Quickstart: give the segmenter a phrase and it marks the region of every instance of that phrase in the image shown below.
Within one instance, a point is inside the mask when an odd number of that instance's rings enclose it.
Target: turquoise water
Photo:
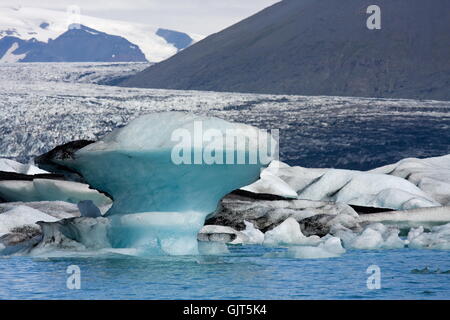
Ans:
[[[450,299],[450,257],[448,251],[407,249],[391,250],[350,250],[339,258],[305,260],[282,258],[269,258],[272,252],[286,250],[247,245],[247,246],[229,246],[230,253],[222,256],[184,257],[151,257],[143,258],[119,256],[80,258],[60,258],[4,257],[0,258],[0,299],[6,299]],[[69,276],[66,272],[68,265],[78,265],[81,272],[81,290],[67,290],[66,281]],[[366,272],[367,268],[374,264],[381,268],[381,290],[368,290],[366,283],[369,276]]]

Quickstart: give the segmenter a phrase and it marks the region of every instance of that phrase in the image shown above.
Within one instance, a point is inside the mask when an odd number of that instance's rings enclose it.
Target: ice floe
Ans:
[[[264,233],[254,227],[253,223],[244,220],[244,223],[246,227],[245,230],[241,231],[241,233],[248,237],[247,244],[260,244],[264,242]]]
[[[370,171],[376,173],[383,173],[403,178],[409,181],[443,205],[450,205],[450,155],[443,156],[423,159],[411,158],[404,159],[394,164],[378,168]]]
[[[292,168],[285,164],[281,165],[276,165],[267,167],[261,175],[261,179],[254,184],[243,188],[246,190],[260,191],[269,190],[269,188],[261,188],[269,183],[265,177],[269,177],[276,176],[285,182],[292,190],[296,191],[298,199],[337,202],[367,207],[386,208],[400,210],[427,207],[441,206],[441,204],[435,200],[429,195],[412,183],[402,178],[381,173],[367,172],[338,169],[323,169],[305,168],[297,166]],[[283,192],[276,192],[280,194]]]
[[[299,246],[289,247],[286,256],[291,258],[304,259],[308,259],[331,258],[338,257],[345,253],[346,251],[342,246],[340,238],[335,237],[329,237],[323,240],[324,241],[317,246]]]
[[[447,224],[433,227],[428,231],[425,230],[423,226],[416,228],[411,229],[408,234],[407,242],[409,247],[414,248],[439,249],[444,250],[450,250],[450,223]]]
[[[313,236],[307,237],[302,234],[299,223],[292,217],[287,219],[279,225],[272,230],[268,231],[264,234],[264,244],[273,246],[280,245],[312,245],[320,243],[320,238],[317,236]]]
[[[367,226],[361,234],[355,236],[351,241],[347,241],[346,246],[356,249],[391,249],[402,248],[405,246],[405,242],[399,236],[400,231],[396,228],[388,227],[380,223],[376,223]]]

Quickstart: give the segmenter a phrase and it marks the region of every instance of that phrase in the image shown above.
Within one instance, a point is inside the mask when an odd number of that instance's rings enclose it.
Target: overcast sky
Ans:
[[[65,10],[68,5],[78,5],[81,9],[81,13],[98,17],[145,23],[154,26],[207,35],[221,30],[279,1],[280,0],[38,0],[0,0],[0,6],[14,6],[19,5],[23,6],[36,7],[58,10]]]

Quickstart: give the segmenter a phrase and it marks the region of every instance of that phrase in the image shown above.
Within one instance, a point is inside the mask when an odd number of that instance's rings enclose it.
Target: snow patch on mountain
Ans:
[[[12,45],[0,59],[0,63],[14,63],[19,61],[24,58],[25,58],[26,54],[14,54],[13,52],[19,48],[19,44],[16,42],[15,41]]]
[[[55,39],[63,33],[67,31],[72,22],[69,14],[63,11],[59,11],[39,8],[25,7],[14,8],[8,7],[0,7],[0,38],[7,36],[14,36],[26,40],[34,38],[39,41],[43,42],[47,42],[51,39]],[[178,49],[175,46],[156,34],[159,28],[143,24],[133,23],[122,21],[105,19],[82,15],[78,19],[79,23],[93,29],[113,35],[121,36],[139,47],[143,52],[148,60],[152,62],[159,62],[177,53]],[[203,37],[196,35],[190,37],[197,41]]]

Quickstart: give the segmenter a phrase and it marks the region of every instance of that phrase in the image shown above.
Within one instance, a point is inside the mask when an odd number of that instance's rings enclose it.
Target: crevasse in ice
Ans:
[[[196,237],[204,222],[206,216],[215,210],[220,199],[228,193],[257,180],[263,167],[269,163],[273,155],[270,150],[277,144],[271,136],[262,131],[250,126],[228,122],[217,118],[212,118],[177,112],[166,112],[143,116],[132,121],[126,126],[112,132],[96,143],[86,146],[75,153],[74,159],[64,160],[63,164],[80,172],[88,183],[96,189],[106,192],[113,197],[114,203],[106,215],[112,221],[109,236],[113,247],[135,247],[158,250],[172,254],[196,254],[198,249]]]

